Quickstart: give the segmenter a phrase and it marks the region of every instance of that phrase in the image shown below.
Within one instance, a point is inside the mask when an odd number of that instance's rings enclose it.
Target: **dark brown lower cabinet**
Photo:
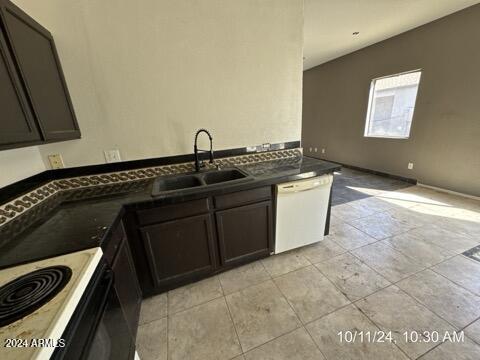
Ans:
[[[156,288],[165,288],[172,284],[181,284],[206,275],[213,272],[216,267],[216,256],[215,245],[210,214],[203,214],[142,227],[141,234],[152,279]]]
[[[268,256],[273,248],[274,224],[272,196],[272,188],[267,186],[237,192],[227,193],[195,200],[137,210],[127,218],[129,239],[143,295],[149,296],[187,284],[251,261]]]
[[[246,205],[220,211],[216,212],[217,230],[220,253],[220,260],[222,265],[232,265],[267,256],[269,255],[273,237],[272,230],[272,206],[271,201],[263,201],[263,202]]]
[[[115,279],[115,288],[124,314],[131,331],[134,339],[136,338],[137,329],[139,320],[139,315],[141,306],[142,296],[137,277],[134,264],[126,237],[124,237],[116,256],[112,268]]]
[[[142,298],[142,294],[138,280],[135,264],[131,253],[128,239],[122,221],[114,227],[107,239],[103,242],[102,247],[103,253],[106,260],[113,272],[114,276],[114,287],[124,316],[127,321],[132,338],[133,344],[136,337]]]

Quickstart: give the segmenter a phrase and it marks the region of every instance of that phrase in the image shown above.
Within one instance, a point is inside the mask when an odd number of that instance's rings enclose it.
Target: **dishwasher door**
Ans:
[[[330,190],[333,182],[333,175],[330,174],[317,177],[277,185],[276,226],[275,253],[279,253],[303,246],[323,240],[327,214],[329,203]]]

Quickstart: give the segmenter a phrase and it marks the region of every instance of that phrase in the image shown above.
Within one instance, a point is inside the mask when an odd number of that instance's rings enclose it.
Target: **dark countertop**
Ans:
[[[62,203],[43,219],[39,219],[34,225],[24,231],[17,237],[6,242],[0,249],[0,268],[8,267],[19,264],[56,256],[72,252],[103,245],[104,240],[108,238],[109,231],[119,221],[126,211],[141,209],[190,200],[263,186],[298,180],[330,173],[340,169],[340,165],[307,157],[276,160],[254,164],[235,166],[252,177],[250,181],[226,183],[220,185],[199,187],[192,191],[176,191],[157,197],[151,197],[153,179],[145,183],[141,188],[125,193],[74,201],[70,201]]]

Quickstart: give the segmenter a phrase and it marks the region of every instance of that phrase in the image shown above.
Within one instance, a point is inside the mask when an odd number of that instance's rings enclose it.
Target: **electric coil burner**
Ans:
[[[0,287],[0,327],[5,326],[18,320],[33,312],[45,304],[61,291],[71,278],[72,272],[70,268],[65,266],[52,266],[31,272],[19,277]]]

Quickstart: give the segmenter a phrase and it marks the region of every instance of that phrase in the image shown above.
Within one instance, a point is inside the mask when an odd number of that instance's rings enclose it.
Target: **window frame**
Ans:
[[[407,136],[400,136],[378,135],[368,135],[369,130],[371,115],[373,108],[374,93],[375,89],[375,85],[377,81],[383,79],[407,74],[419,72],[420,74],[420,78],[418,83],[417,92],[413,106],[412,120],[411,123],[413,123],[418,96],[418,93],[420,89],[420,84],[423,73],[423,71],[420,67],[419,69],[412,70],[379,77],[372,79],[370,83],[370,88],[369,92],[367,112],[365,122],[364,134],[364,138],[394,139],[403,140],[409,139],[411,134],[411,125]]]

